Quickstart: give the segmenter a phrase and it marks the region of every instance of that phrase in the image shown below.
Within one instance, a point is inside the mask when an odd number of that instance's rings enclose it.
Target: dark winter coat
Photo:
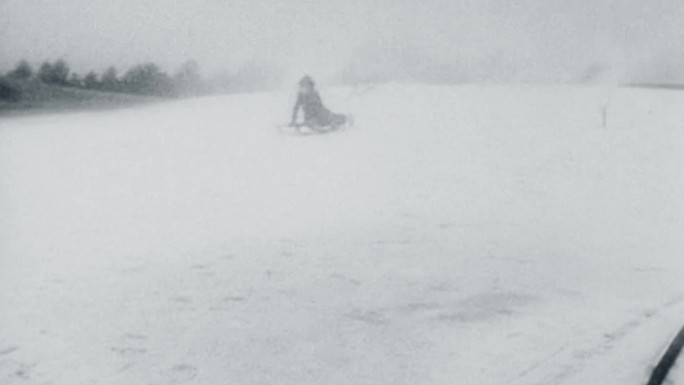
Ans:
[[[292,121],[296,120],[298,111],[301,106],[304,112],[304,119],[305,123],[314,123],[322,126],[329,125],[331,120],[331,113],[323,104],[319,94],[315,90],[308,93],[299,93],[296,103],[293,110]]]

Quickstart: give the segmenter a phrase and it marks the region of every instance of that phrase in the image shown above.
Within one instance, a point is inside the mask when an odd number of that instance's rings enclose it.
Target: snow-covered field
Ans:
[[[287,120],[292,94],[259,94],[213,97],[117,111],[11,118],[0,121],[0,384],[183,384],[450,385],[640,384],[684,320],[684,94],[677,91],[557,87],[441,87],[388,85],[374,88],[323,90],[323,97],[333,109],[355,114],[355,128],[326,135],[295,136],[277,132],[275,123]]]

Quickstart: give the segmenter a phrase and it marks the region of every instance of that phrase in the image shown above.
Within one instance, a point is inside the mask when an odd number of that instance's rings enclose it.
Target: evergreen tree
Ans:
[[[60,59],[52,65],[53,77],[53,84],[62,85],[67,85],[69,77],[70,71],[69,67],[64,60]]]
[[[166,73],[162,72],[160,68],[154,63],[143,64],[137,65],[127,71],[122,78],[122,82],[125,89],[128,92],[146,95],[169,96],[173,96],[173,85],[172,81]]]
[[[98,75],[93,71],[91,71],[84,77],[83,82],[83,84],[85,88],[90,89],[97,89],[100,87],[100,83],[98,79]]]
[[[68,86],[80,88],[83,86],[83,80],[80,75],[76,73],[72,73],[69,77],[68,83],[70,85]]]
[[[101,83],[102,89],[105,90],[115,92],[121,91],[119,83],[118,74],[116,68],[112,66],[108,68],[102,76]]]
[[[30,79],[33,75],[33,70],[30,64],[25,60],[21,60],[13,70],[8,73],[8,76],[17,79]]]
[[[47,84],[51,83],[52,79],[53,70],[52,69],[52,64],[46,61],[42,63],[39,69],[38,73],[38,77],[42,82]]]
[[[61,59],[52,64],[48,62],[44,62],[41,66],[39,70],[38,76],[41,81],[47,84],[60,85],[68,85],[68,82],[70,70],[68,64],[63,60]]]

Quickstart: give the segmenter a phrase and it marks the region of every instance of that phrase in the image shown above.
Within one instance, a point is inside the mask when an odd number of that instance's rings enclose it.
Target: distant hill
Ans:
[[[70,110],[83,109],[98,109],[117,108],[158,101],[162,99],[153,97],[119,93],[115,93],[81,89],[70,87],[47,85],[37,80],[19,80],[6,78],[0,78],[0,115],[21,112]]]
[[[665,89],[680,90],[684,90],[684,84],[675,84],[655,83],[629,83],[628,85],[629,87],[640,88],[658,88]]]

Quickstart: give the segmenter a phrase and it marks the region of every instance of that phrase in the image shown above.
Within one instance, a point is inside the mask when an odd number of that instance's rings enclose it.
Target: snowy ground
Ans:
[[[0,121],[0,384],[326,384],[484,384],[641,384],[684,318],[684,94],[675,91],[554,87],[438,87],[391,85],[369,89],[323,91],[333,109],[354,112],[357,126],[347,131],[317,136],[296,136],[278,133],[273,124],[287,120],[292,95],[260,94],[206,98],[118,111],[12,118]]]

